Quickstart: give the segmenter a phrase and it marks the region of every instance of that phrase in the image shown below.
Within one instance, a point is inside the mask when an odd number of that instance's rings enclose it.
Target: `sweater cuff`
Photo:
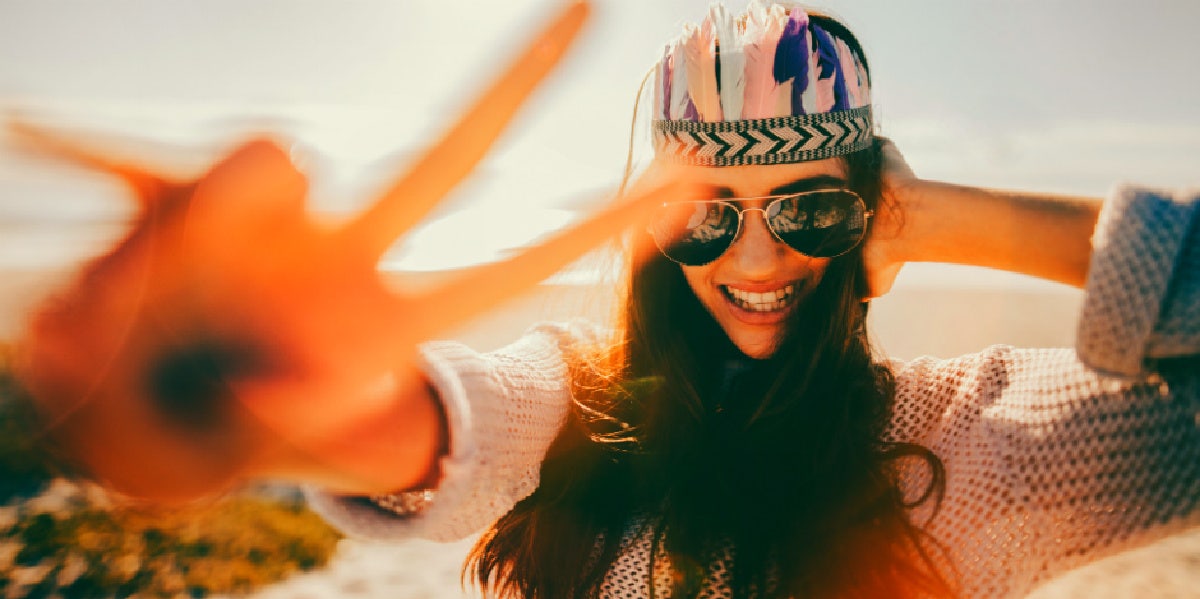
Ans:
[[[1114,191],[1102,210],[1093,239],[1093,248],[1082,312],[1077,331],[1076,350],[1082,362],[1103,374],[1125,377],[1138,377],[1148,373],[1153,359],[1195,354],[1199,333],[1196,329],[1200,258],[1193,237],[1198,203],[1195,194],[1173,194],[1124,185]]]
[[[440,482],[430,497],[420,497],[415,511],[402,516],[360,497],[341,497],[313,489],[307,490],[312,509],[349,534],[371,538],[417,537],[437,541],[459,540],[489,525],[537,488],[542,460],[568,415],[570,407],[570,383],[563,348],[588,337],[572,326],[541,324],[512,344],[483,355],[455,342],[436,342],[422,345],[420,366],[444,406],[449,433],[449,453],[440,460]]]
[[[439,460],[440,481],[437,489],[429,492],[428,500],[419,513],[399,518],[395,512],[381,507],[364,497],[339,495],[314,486],[304,488],[306,499],[311,509],[349,535],[370,539],[423,538],[436,541],[453,541],[475,532],[457,525],[457,505],[467,494],[463,489],[471,479],[475,453],[472,414],[468,404],[461,375],[486,374],[486,365],[476,352],[454,343],[440,342],[425,345],[421,347],[419,368],[425,374],[443,407],[449,433],[449,452]]]

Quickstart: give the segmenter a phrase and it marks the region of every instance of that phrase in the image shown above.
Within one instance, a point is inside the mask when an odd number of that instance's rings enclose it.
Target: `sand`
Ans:
[[[300,575],[254,594],[255,599],[323,599],[333,597],[356,597],[364,599],[462,599],[480,597],[474,590],[463,590],[459,583],[459,573],[463,559],[473,539],[457,543],[440,544],[423,541],[384,543],[344,540],[331,564],[321,571]],[[1156,543],[1097,562],[1049,582],[1029,595],[1027,599],[1195,599],[1200,597],[1200,528],[1170,537]]]

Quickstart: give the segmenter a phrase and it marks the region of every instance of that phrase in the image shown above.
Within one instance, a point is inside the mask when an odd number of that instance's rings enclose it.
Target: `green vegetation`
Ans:
[[[84,502],[63,510],[43,512],[16,507],[17,517],[0,535],[0,592],[10,596],[82,598],[88,597],[167,596],[202,597],[215,593],[242,593],[279,580],[292,573],[325,565],[340,538],[335,531],[299,503],[289,505],[278,501],[238,495],[205,507],[171,511],[126,507],[97,507]]]
[[[340,534],[306,508],[298,494],[249,489],[206,504],[181,508],[155,508],[114,501],[101,490],[86,483],[66,481],[37,434],[36,415],[29,400],[12,379],[8,350],[0,343],[0,597],[60,598],[125,597],[203,597],[213,594],[242,594],[297,572],[324,566],[335,550]]]

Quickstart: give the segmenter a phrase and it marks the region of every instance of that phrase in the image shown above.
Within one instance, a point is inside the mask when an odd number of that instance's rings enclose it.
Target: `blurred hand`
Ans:
[[[48,302],[33,316],[20,346],[18,375],[37,401],[50,434],[98,481],[129,495],[163,501],[185,500],[219,491],[248,476],[290,476],[347,488],[384,490],[411,483],[426,468],[438,436],[421,376],[412,362],[416,345],[532,286],[640,217],[653,204],[682,189],[670,181],[628,196],[600,214],[507,261],[460,274],[434,288],[408,292],[385,287],[376,269],[380,254],[423,219],[456,184],[467,176],[539,81],[557,63],[585,20],[589,6],[578,2],[567,7],[426,153],[365,211],[347,222],[327,223],[305,209],[307,182],[277,143],[266,137],[245,142],[194,182],[174,182],[19,124],[13,130],[35,147],[121,177],[137,191],[141,210],[128,235],[106,254],[87,266],[73,285]],[[404,422],[421,422],[420,430],[404,430]]]

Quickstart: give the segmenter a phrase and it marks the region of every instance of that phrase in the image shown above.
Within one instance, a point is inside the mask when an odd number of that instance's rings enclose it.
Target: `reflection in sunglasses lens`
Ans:
[[[775,217],[769,218],[768,223],[779,239],[797,251],[813,257],[833,257],[849,251],[861,240],[865,231],[865,206],[857,196],[843,189],[808,193],[777,200],[780,206]]]
[[[778,239],[800,253],[819,258],[838,256],[854,248],[864,238],[866,222],[865,205],[857,195],[847,190],[824,190],[794,194],[769,201],[762,210],[766,223]],[[737,235],[741,211],[745,209],[736,199],[671,203],[663,206],[652,223],[649,230],[657,246],[667,258],[683,264],[697,266],[713,261],[726,251]]]
[[[737,232],[738,214],[732,205],[721,202],[696,201],[664,205],[651,225],[650,231],[658,248],[669,258],[684,264],[698,265],[710,262],[718,257],[728,248]]]

